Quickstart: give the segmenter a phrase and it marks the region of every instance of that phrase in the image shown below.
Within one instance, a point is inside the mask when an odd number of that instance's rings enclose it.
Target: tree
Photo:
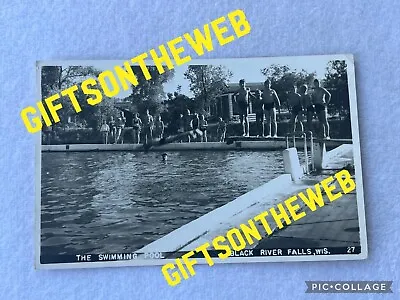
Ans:
[[[162,102],[165,98],[165,94],[163,85],[173,78],[174,74],[174,70],[168,70],[162,74],[160,74],[155,66],[147,66],[152,79],[146,80],[139,66],[132,66],[132,69],[136,76],[139,84],[136,86],[132,86],[132,93],[129,97],[133,106],[133,110],[142,114],[146,113],[145,112],[148,108],[151,114],[159,114],[161,110],[161,106]]]
[[[274,83],[275,83],[280,80],[283,76],[285,74],[289,72],[290,70],[290,68],[288,66],[284,65],[276,65],[274,64],[269,67],[263,68],[261,71],[262,74],[268,78]]]
[[[77,90],[77,98],[80,103],[82,110],[77,116],[78,123],[85,123],[87,127],[95,129],[99,129],[101,125],[102,120],[109,120],[112,115],[115,120],[119,115],[120,111],[115,105],[115,98],[110,98],[104,95],[102,101],[98,104],[94,106],[88,104],[86,100],[86,96],[81,90]]]
[[[196,111],[203,114],[209,115],[210,105],[215,104],[217,96],[223,93],[227,88],[227,84],[233,75],[231,71],[222,66],[204,65],[190,65],[184,75],[190,82],[189,88],[195,96],[196,104]]]
[[[278,65],[274,64],[270,66],[262,69],[261,68],[261,73],[265,76],[271,80],[271,88],[275,89],[282,103],[287,103],[287,92],[294,86],[299,86],[304,84],[311,85],[316,76],[316,72],[309,73],[303,69],[301,71],[295,70],[297,69],[292,70],[286,65]]]
[[[197,111],[196,106],[197,102],[187,96],[176,91],[174,94],[170,93],[167,94],[167,100],[162,103],[168,107],[166,112],[162,113],[162,116],[164,123],[168,124],[169,133],[177,132],[179,124],[176,122],[179,118],[179,114],[184,114],[184,112],[188,110],[193,111]]]
[[[42,97],[43,99],[49,96],[62,91],[64,89],[81,82],[85,79],[92,77],[96,77],[102,72],[90,66],[70,66],[66,67],[58,66],[43,66],[41,72],[41,79]]]
[[[91,77],[97,77],[101,71],[89,66],[70,66],[66,67],[60,66],[43,66],[41,72],[41,82],[42,100],[52,95],[59,93],[65,89],[80,83],[84,80]],[[59,101],[62,105],[63,109],[58,111],[58,113],[62,122],[55,124],[55,126],[64,127],[69,116],[74,116],[78,123],[84,123],[89,124],[93,127],[97,126],[98,120],[98,116],[95,114],[99,111],[99,107],[89,105],[86,100],[87,96],[79,89],[75,93],[77,99],[82,109],[80,113],[76,114],[69,97],[60,97]],[[110,99],[104,96],[100,106],[110,106],[107,111],[113,110],[111,106]]]
[[[178,89],[174,94],[170,94],[171,96],[164,102],[168,107],[168,109],[169,113],[178,115],[182,113],[183,114],[188,108],[191,112],[195,110],[195,104],[193,100],[187,96],[178,92]]]
[[[342,115],[350,116],[349,103],[348,83],[347,70],[347,66],[345,60],[332,60],[334,61],[329,61],[326,70],[325,78],[323,82],[325,88],[330,89],[332,96],[330,104],[333,109],[337,111]]]

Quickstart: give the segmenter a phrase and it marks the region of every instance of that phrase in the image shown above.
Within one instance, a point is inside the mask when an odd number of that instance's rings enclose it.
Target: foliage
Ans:
[[[290,91],[293,86],[299,86],[304,84],[311,85],[313,80],[315,79],[316,74],[315,72],[309,73],[303,69],[300,71],[296,70],[292,70],[286,65],[280,65],[274,64],[270,66],[261,69],[261,73],[269,79],[271,80],[271,88],[275,89],[281,101],[281,103],[285,103],[287,100],[287,92]]]
[[[132,69],[136,76],[138,80],[138,85],[132,87],[132,93],[129,97],[130,102],[131,101],[134,111],[144,115],[146,109],[149,109],[150,113],[154,115],[161,113],[162,102],[165,98],[165,94],[163,85],[173,78],[174,74],[174,70],[167,70],[162,74],[160,74],[155,66],[147,66],[152,79],[146,80],[139,66],[132,66]]]
[[[185,95],[178,92],[180,89],[178,87],[176,92],[167,94],[167,99],[163,103],[168,110],[161,114],[163,119],[164,123],[169,124],[169,130],[174,133],[178,129],[178,125],[176,121],[178,119],[180,114],[184,114],[188,110],[191,112],[199,111],[198,102],[191,98]]]
[[[209,106],[215,102],[218,95],[222,94],[227,88],[227,84],[232,76],[233,76],[232,72],[223,66],[203,65],[190,65],[184,75],[190,82],[189,88],[194,95],[197,104],[195,108],[196,111],[202,114],[209,115]]]
[[[90,77],[97,77],[100,73],[100,71],[90,66],[86,67],[82,66],[71,66],[67,67],[57,66],[42,66],[41,78],[42,98],[45,98],[49,96],[62,91],[62,90],[80,82]]]
[[[326,88],[346,89],[347,90],[348,83],[347,72],[347,66],[344,60],[336,60],[334,61],[329,61],[326,69],[327,71],[325,75],[324,84]]]
[[[87,103],[87,96],[79,89],[74,93],[82,109],[77,115],[69,98],[70,97],[61,97],[59,100],[63,107],[62,109],[58,111],[61,121],[61,122],[54,125],[58,127],[71,127],[71,124],[67,124],[68,117],[73,116],[75,121],[73,126],[88,126],[92,128],[97,128],[101,118],[106,117],[101,114],[111,115],[115,115],[116,110],[111,99],[104,96],[102,102],[98,105],[92,106]],[[65,89],[80,83],[84,80],[91,77],[97,77],[101,72],[93,67],[77,66],[70,66],[66,67],[58,66],[42,66],[41,79],[42,100],[52,95],[59,93]]]
[[[348,79],[347,74],[347,66],[345,60],[336,60],[332,61],[329,61],[326,71],[325,78],[323,82],[325,88],[331,90],[332,96],[330,105],[333,110],[337,111],[342,115],[346,115],[349,117],[350,113],[349,106]]]

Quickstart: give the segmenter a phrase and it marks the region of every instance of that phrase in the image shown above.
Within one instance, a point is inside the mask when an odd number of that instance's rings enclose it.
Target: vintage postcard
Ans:
[[[184,266],[188,256],[203,264],[226,263],[363,259],[367,257],[367,245],[354,64],[353,55],[320,55],[312,56],[193,60],[174,69],[148,61],[146,65],[115,61],[61,61],[37,62],[37,80],[39,97],[46,105],[38,105],[39,116],[25,115],[31,126],[42,126],[37,148],[36,179],[36,268],[60,268],[159,265]]]

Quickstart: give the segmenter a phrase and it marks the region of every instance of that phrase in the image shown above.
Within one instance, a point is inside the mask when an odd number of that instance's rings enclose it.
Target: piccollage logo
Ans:
[[[394,293],[391,289],[392,281],[306,281],[307,288],[306,293]]]

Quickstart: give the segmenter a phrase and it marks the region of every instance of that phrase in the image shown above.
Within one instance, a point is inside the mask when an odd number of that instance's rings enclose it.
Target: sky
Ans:
[[[236,83],[243,78],[248,82],[262,82],[267,78],[260,73],[262,68],[268,67],[273,64],[287,65],[291,70],[295,69],[299,71],[303,69],[310,73],[315,71],[319,79],[324,78],[328,61],[336,59],[345,60],[348,62],[353,59],[344,55],[318,55],[316,56],[303,56],[281,57],[238,58],[230,59],[205,59],[193,60],[189,63],[175,68],[175,73],[173,78],[164,85],[164,91],[167,93],[176,91],[178,85],[182,85],[182,93],[188,95],[189,97],[193,96],[189,89],[189,81],[184,78],[184,74],[189,64],[203,64],[222,65],[234,73],[230,81]],[[89,60],[87,61],[63,61],[41,62],[42,65],[60,65],[64,66],[79,65],[93,66],[101,70],[111,70],[117,65],[123,65],[123,60],[110,60],[100,61]],[[115,97],[124,98],[130,95],[130,90],[123,91]]]
[[[324,57],[313,57],[315,58],[299,59],[278,58],[272,59],[235,59],[220,63],[216,60],[215,64],[219,64],[223,65],[228,69],[232,71],[233,75],[230,82],[238,83],[240,79],[244,78],[248,82],[262,82],[267,78],[261,73],[261,69],[268,67],[273,64],[288,65],[290,69],[296,69],[299,71],[303,69],[309,72],[317,72],[317,78],[321,79],[324,77],[328,60]],[[192,97],[192,95],[189,89],[189,81],[184,78],[184,74],[188,67],[187,65],[183,65],[176,68],[175,71],[174,78],[164,85],[165,92],[175,92],[178,85],[182,85],[182,93]]]

